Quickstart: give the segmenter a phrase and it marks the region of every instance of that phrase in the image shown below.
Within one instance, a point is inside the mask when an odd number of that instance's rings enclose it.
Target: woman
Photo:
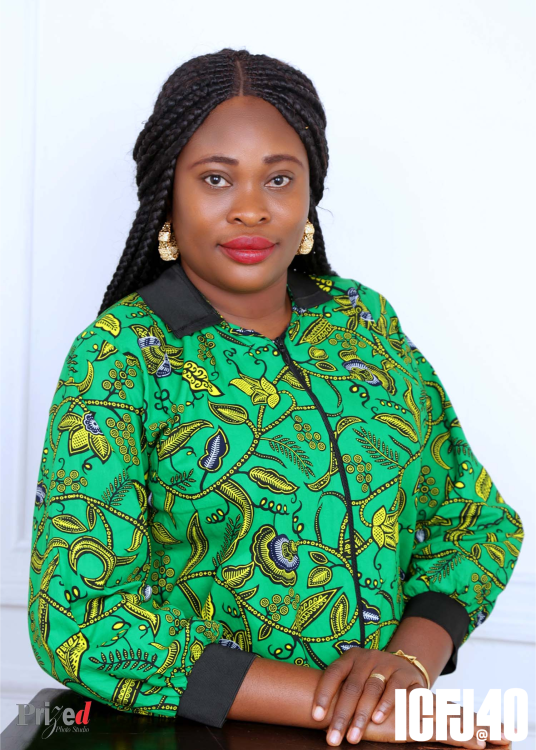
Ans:
[[[339,277],[329,264],[317,212],[328,165],[325,113],[311,80],[287,64],[265,56],[225,49],[187,61],[168,78],[134,147],[140,205],[124,251],[97,318],[77,336],[67,356],[52,403],[36,497],[30,578],[29,623],[35,657],[44,670],[72,689],[124,711],[186,717],[219,727],[229,718],[322,728],[331,746],[364,738],[394,740],[394,689],[427,687],[455,668],[459,646],[489,614],[512,573],[522,539],[521,519],[505,502],[468,444],[446,392],[432,366],[404,333],[392,306],[383,296],[354,279]],[[455,742],[448,743],[474,749],[483,745],[476,738]]]

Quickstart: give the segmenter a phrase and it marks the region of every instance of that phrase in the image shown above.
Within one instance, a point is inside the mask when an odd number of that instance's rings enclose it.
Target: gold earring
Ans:
[[[313,237],[315,229],[312,223],[308,220],[306,223],[304,233],[300,245],[298,249],[297,254],[306,254],[310,253],[313,247],[314,242]]]
[[[176,260],[179,254],[175,236],[171,227],[171,223],[167,220],[163,226],[158,235],[159,244],[158,248],[161,258],[166,261]]]

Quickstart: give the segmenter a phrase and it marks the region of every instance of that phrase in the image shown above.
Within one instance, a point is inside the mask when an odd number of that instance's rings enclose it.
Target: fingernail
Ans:
[[[334,744],[338,744],[340,742],[341,738],[341,733],[337,730],[332,730],[330,733],[328,738],[330,742]]]
[[[313,712],[313,718],[317,720],[320,720],[324,718],[325,714],[325,710],[320,706],[316,706]]]
[[[349,733],[348,738],[349,742],[357,742],[361,734],[361,730],[357,727],[353,727]]]
[[[382,711],[377,711],[373,716],[373,721],[377,722],[381,722],[383,719],[385,715]]]
[[[501,739],[506,740],[507,740],[507,738],[504,733],[505,732],[501,732]]]
[[[485,741],[478,739],[477,740],[478,747],[482,748],[486,748],[487,743]]]

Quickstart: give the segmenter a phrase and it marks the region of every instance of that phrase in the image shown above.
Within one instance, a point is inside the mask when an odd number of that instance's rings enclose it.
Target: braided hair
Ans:
[[[328,165],[328,149],[325,132],[326,116],[313,83],[305,74],[280,60],[261,54],[251,54],[246,50],[225,49],[192,58],[175,70],[164,84],[157,98],[153,111],[136,140],[133,153],[137,166],[136,180],[140,204],[116,270],[103,298],[99,314],[127,295],[156,279],[170,264],[160,258],[158,251],[158,234],[166,218],[171,199],[176,161],[182,149],[213,109],[233,96],[246,95],[259,97],[275,106],[300,137],[306,149],[310,168],[310,208],[308,217],[315,229],[313,251],[307,255],[296,255],[291,267],[296,270],[315,275],[328,274],[336,275],[327,260],[324,240],[316,208],[322,198]]]

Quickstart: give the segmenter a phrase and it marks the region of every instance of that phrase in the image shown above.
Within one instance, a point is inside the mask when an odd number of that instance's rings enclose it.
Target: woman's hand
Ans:
[[[395,740],[395,715],[394,712],[381,724],[368,723],[362,738],[369,741],[396,743],[394,742],[411,742],[410,737],[406,740]],[[435,735],[436,731],[436,721],[435,717],[436,701],[434,694],[434,733],[430,741],[434,741],[450,747],[455,747],[466,748],[469,750],[479,750],[486,747],[486,742],[482,740],[477,739],[477,730],[484,730],[489,732],[489,727],[481,727],[477,725],[475,713],[474,718],[474,733],[471,739],[464,741],[453,740],[449,732],[446,740],[437,740]],[[487,742],[494,746],[499,750],[499,746],[504,750],[511,747],[510,741],[505,739],[497,740],[492,740],[488,739]],[[409,726],[409,715],[407,720]],[[501,731],[504,729],[501,724]]]
[[[374,722],[381,723],[391,715],[395,698],[395,689],[408,689],[412,687],[426,687],[426,681],[420,670],[405,659],[382,651],[357,648],[350,648],[324,670],[316,688],[313,700],[313,718],[319,721],[324,719],[334,697],[339,692],[327,733],[328,744],[338,745],[346,732],[348,741],[354,743],[360,740],[371,718]],[[380,677],[372,676],[376,673],[385,677],[385,684]]]

